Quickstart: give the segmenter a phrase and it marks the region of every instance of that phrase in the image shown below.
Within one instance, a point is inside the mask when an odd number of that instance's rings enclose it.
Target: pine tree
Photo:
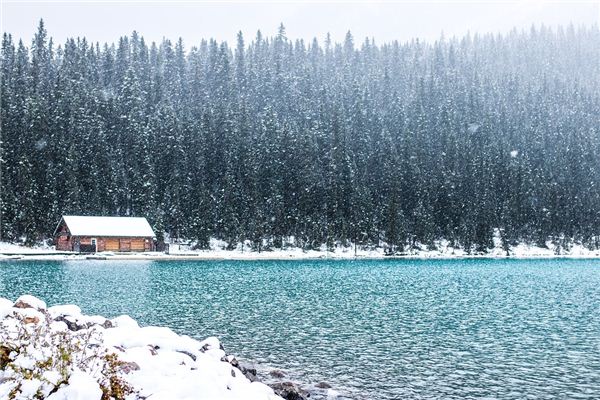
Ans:
[[[428,43],[416,40],[378,44],[370,37],[359,44],[349,31],[342,43],[334,43],[328,34],[323,43],[289,39],[282,24],[274,37],[264,37],[260,31],[248,44],[240,31],[235,46],[204,39],[187,51],[182,40],[147,44],[137,31],[113,44],[91,44],[83,37],[55,46],[41,21],[29,48],[5,33],[1,49],[0,238],[32,242],[50,236],[61,213],[147,216],[159,234],[189,239],[206,249],[212,237],[227,241],[231,247],[249,239],[256,250],[285,246],[292,236],[296,245],[306,249],[352,243],[367,247],[387,243],[389,253],[400,253],[420,245],[433,246],[442,238],[469,251],[485,252],[498,231],[505,251],[520,241],[568,246],[571,239],[592,247],[600,247],[600,182],[598,128],[600,76],[598,27],[552,31],[546,28],[495,36],[477,35]]]

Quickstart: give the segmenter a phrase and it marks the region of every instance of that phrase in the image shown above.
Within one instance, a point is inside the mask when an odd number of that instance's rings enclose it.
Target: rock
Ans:
[[[122,315],[120,316],[112,319],[111,321],[112,327],[126,328],[131,329],[135,329],[139,328],[139,324],[132,318],[126,315]]]
[[[0,319],[3,319],[8,315],[12,314],[13,310],[13,301],[7,300],[9,299],[0,298]]]
[[[253,368],[248,366],[240,365],[241,369],[244,373],[249,373],[256,376],[257,372],[256,368]]]
[[[281,378],[285,377],[285,375],[281,370],[277,370],[277,369],[269,372],[269,375],[275,378]]]
[[[250,382],[258,382],[258,378],[257,378],[256,374],[254,374],[250,372],[245,372],[244,375]]]
[[[196,361],[197,357],[193,354],[190,352],[183,350],[176,350],[176,352],[184,354],[188,356],[194,361]]]
[[[292,382],[282,382],[268,385],[274,390],[274,392],[285,400],[307,400],[310,394],[297,385]]]
[[[77,318],[77,316],[69,315],[61,315],[55,316],[54,321],[59,322],[64,322],[67,326],[69,330],[74,331],[78,331],[84,329],[88,329],[96,325],[108,329],[113,327],[113,323],[109,320],[105,318],[96,316],[93,317]]]
[[[201,342],[201,346],[199,350],[199,351],[203,353],[209,350],[213,349],[217,349],[224,350],[222,343],[221,344],[217,337],[210,337]]]
[[[122,364],[120,366],[120,370],[126,374],[130,373],[132,371],[136,371],[140,370],[140,366],[135,362],[131,361],[133,362],[122,362]]]
[[[28,308],[32,308],[37,310],[42,311],[46,310],[46,303],[39,299],[33,296],[29,295],[20,296],[14,304],[13,307],[23,309]]]
[[[232,355],[226,355],[221,358],[221,361],[229,363],[232,366],[240,370],[245,377],[252,382],[256,382],[258,381],[256,369],[252,367],[248,364],[242,364]]]
[[[41,322],[41,321],[45,321],[48,316],[45,312],[36,310],[35,308],[26,307],[28,308],[13,308],[14,312],[14,316],[21,320],[23,324],[37,324]]]
[[[240,370],[244,375],[244,376],[252,382],[254,382],[258,381],[256,368],[254,368],[249,365],[238,364],[240,365],[238,367]]]
[[[231,355],[226,355],[221,358],[221,361],[226,362],[233,366],[234,367],[239,368],[239,363],[235,356]]]
[[[34,324],[38,324],[40,321],[39,317],[35,316],[26,316],[28,317],[24,317],[23,321],[25,324],[29,324],[33,323]]]
[[[113,323],[109,320],[101,316],[86,316],[81,318],[77,318],[78,322],[84,323],[86,327],[87,328],[91,328],[93,326],[100,326],[106,329],[111,328],[113,327]]]
[[[72,317],[68,316],[63,316],[61,315],[54,319],[54,321],[59,322],[64,322],[67,326],[70,331],[77,331],[88,328],[87,327],[87,325],[83,324],[79,324],[77,320]]]
[[[52,321],[49,326],[52,331],[57,332],[65,332],[69,331],[68,327],[65,322],[59,321]]]
[[[52,318],[54,319],[60,316],[66,316],[81,317],[82,315],[80,307],[73,305],[57,305],[48,308],[48,311]]]
[[[322,389],[330,389],[331,387],[332,386],[325,382],[320,382],[316,384],[315,387]]]
[[[44,303],[35,298],[24,296],[16,302],[0,299],[0,320],[16,334],[41,332],[43,338],[33,343],[28,335],[16,345],[0,342],[0,373],[9,366],[21,375],[20,398],[38,397],[50,400],[98,400],[106,396],[124,398],[131,394],[140,399],[148,398],[154,393],[169,393],[173,388],[184,389],[167,398],[197,398],[199,394],[220,392],[226,385],[232,392],[231,398],[242,399],[275,399],[274,388],[285,400],[305,400],[310,394],[294,383],[280,381],[271,387],[258,381],[255,364],[241,362],[232,355],[226,355],[219,340],[213,337],[201,342],[186,336],[179,336],[168,328],[154,327],[141,328],[133,319],[124,316],[109,320],[100,316],[90,316],[82,314],[80,308],[73,305],[47,307]],[[68,381],[47,359],[46,349],[55,344],[56,337],[82,354],[91,363],[69,370]],[[156,384],[157,391],[146,393],[143,388],[130,384],[129,379],[138,384]],[[43,370],[31,380],[29,371],[35,367]],[[273,370],[270,375],[281,379],[285,375],[282,371]],[[0,393],[7,379],[0,376]],[[29,353],[43,356],[29,357]],[[207,353],[200,354],[199,349]],[[190,364],[188,357],[194,361]],[[164,375],[165,382],[160,381]]]

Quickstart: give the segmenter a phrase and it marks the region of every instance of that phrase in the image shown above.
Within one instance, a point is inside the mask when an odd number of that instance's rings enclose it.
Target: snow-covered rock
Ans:
[[[40,300],[33,296],[29,295],[23,295],[18,298],[14,305],[15,308],[20,308],[24,309],[31,308],[39,310],[39,311],[46,310],[46,303]]]
[[[239,368],[230,362],[217,338],[210,337],[202,341],[179,335],[166,327],[142,327],[130,317],[121,316],[109,321],[105,317],[83,315],[79,307],[72,305],[46,307],[44,302],[32,296],[22,296],[14,303],[0,297],[0,399],[8,398],[31,399],[46,398],[50,400],[100,400],[104,393],[121,393],[126,400],[149,398],[156,400],[188,399],[233,400],[271,400],[280,399],[271,388],[261,382],[251,382]]]
[[[0,319],[2,319],[7,315],[11,313],[12,313],[13,306],[13,302],[9,300],[4,298],[0,298]]]
[[[130,317],[126,315],[122,315],[111,320],[112,323],[114,327],[125,328],[139,328],[139,324],[135,320]]]
[[[56,318],[60,316],[71,316],[78,317],[82,315],[80,307],[73,305],[59,305],[48,308],[48,312],[52,318]]]

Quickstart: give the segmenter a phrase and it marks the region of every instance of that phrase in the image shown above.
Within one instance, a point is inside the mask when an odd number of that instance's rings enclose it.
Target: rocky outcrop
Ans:
[[[286,400],[306,400],[310,397],[310,393],[302,388],[297,384],[292,382],[286,381],[287,382],[274,383],[269,385],[274,391],[279,396]]]
[[[307,400],[310,396],[310,392],[302,388],[299,384],[288,381],[280,381],[280,379],[285,377],[285,374],[280,370],[277,369],[270,371],[268,375],[276,380],[265,381],[266,384],[273,389],[276,394],[286,400]],[[233,356],[231,355],[225,355],[222,359],[241,371],[247,379],[253,382],[259,381],[256,368],[250,365],[251,364],[242,363]]]
[[[68,329],[74,332],[90,328],[94,326],[99,326],[105,329],[113,328],[113,323],[106,318],[99,316],[87,316],[82,314],[79,307],[72,305],[65,305],[63,306],[56,306],[48,308],[48,313],[53,320],[57,322],[61,322],[65,323]]]
[[[45,311],[47,307],[46,308],[46,303],[38,299],[33,296],[27,295],[22,295],[13,305],[14,308],[25,309],[34,309],[38,311]]]
[[[187,336],[180,336],[168,328],[147,326],[142,328],[131,317],[123,316],[109,320],[103,317],[83,315],[78,307],[72,305],[48,307],[41,301],[31,296],[22,296],[15,302],[0,298],[0,399],[13,398],[23,400],[55,400],[74,399],[97,400],[108,398],[135,400],[150,398],[154,400],[190,399],[265,400],[281,400],[269,386],[256,381],[256,369],[242,366],[233,356],[226,356],[218,339],[212,336],[200,342]]]
[[[252,382],[258,382],[257,373],[256,369],[249,364],[245,363],[241,363],[232,355],[227,355],[222,358],[222,361],[228,362],[230,364],[234,367],[240,370],[244,376]]]
[[[271,377],[280,379],[285,377],[285,374],[280,370],[277,369],[270,371],[269,374]]]

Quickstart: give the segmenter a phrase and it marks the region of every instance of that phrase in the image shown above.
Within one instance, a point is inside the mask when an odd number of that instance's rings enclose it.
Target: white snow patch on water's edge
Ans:
[[[231,249],[226,242],[212,238],[209,243],[209,249],[203,250],[195,249],[195,243],[184,239],[170,245],[170,250],[168,254],[162,252],[124,253],[102,252],[95,255],[108,259],[147,259],[194,258],[205,260],[281,260],[324,259],[351,259],[358,258],[367,259],[402,258],[431,259],[480,258],[600,258],[600,249],[590,249],[580,243],[569,240],[562,240],[562,247],[551,241],[547,241],[544,246],[527,243],[520,243],[504,248],[498,231],[493,237],[493,246],[482,252],[452,246],[448,240],[436,240],[432,247],[418,243],[411,249],[391,253],[388,245],[383,242],[376,246],[370,247],[338,244],[329,248],[323,244],[318,250],[305,250],[291,245],[293,238],[288,238],[287,244],[283,249],[269,248],[262,251],[253,250],[249,241],[243,244],[239,243]],[[29,247],[0,241],[0,260],[20,258],[31,260],[76,260],[85,259],[91,255],[59,252],[47,247]]]
[[[0,398],[64,400],[101,400],[104,391],[114,394],[120,389],[127,400],[150,398],[154,400],[190,399],[223,400],[281,400],[269,386],[259,382],[252,382],[226,358],[218,339],[213,337],[200,341],[180,335],[165,327],[141,327],[129,317],[123,316],[110,320],[103,317],[83,315],[78,306],[70,305],[46,307],[44,302],[31,296],[23,296],[14,302],[0,297],[0,353],[7,364],[0,372]]]

